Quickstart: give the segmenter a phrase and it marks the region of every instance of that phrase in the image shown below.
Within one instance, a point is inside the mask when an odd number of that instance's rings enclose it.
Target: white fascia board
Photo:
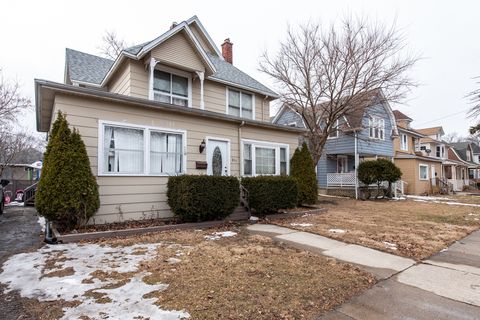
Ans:
[[[220,59],[224,60],[224,58],[222,54],[218,48],[215,43],[206,30],[199,19],[195,14],[194,16],[189,19],[186,21],[189,25],[195,22],[202,32],[211,46],[213,47],[216,53]]]

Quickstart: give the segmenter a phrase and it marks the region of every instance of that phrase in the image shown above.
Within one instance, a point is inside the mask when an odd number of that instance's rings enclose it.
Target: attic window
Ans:
[[[384,140],[385,138],[385,122],[383,118],[382,118],[371,116],[369,119],[369,136],[371,139],[375,139]]]
[[[180,106],[188,107],[189,105],[190,80],[188,77],[164,71],[159,70],[155,70],[154,75],[153,92],[154,90],[154,100]]]

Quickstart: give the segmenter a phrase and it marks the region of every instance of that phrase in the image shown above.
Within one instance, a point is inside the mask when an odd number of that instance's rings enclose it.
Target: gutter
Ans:
[[[39,79],[35,79],[36,102],[37,118],[37,130],[45,132],[49,130],[41,130],[39,124],[41,108],[41,100],[42,90],[51,90],[56,93],[61,93],[71,95],[100,99],[107,101],[132,105],[140,107],[149,108],[193,116],[198,116],[206,118],[219,120],[233,123],[249,125],[263,128],[288,132],[301,133],[306,132],[306,129],[274,124],[255,120],[244,119],[216,112],[191,108],[186,108],[151,100],[123,95],[92,89],[63,84]]]

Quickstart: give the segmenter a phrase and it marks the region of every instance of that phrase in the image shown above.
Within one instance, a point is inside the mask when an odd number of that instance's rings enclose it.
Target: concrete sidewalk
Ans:
[[[314,252],[356,265],[376,276],[379,282],[371,289],[345,303],[335,310],[318,319],[443,319],[480,319],[480,230],[452,245],[449,249],[432,257],[428,260],[417,263],[410,259],[397,256],[357,245],[348,244],[318,235],[273,225],[254,224],[247,228],[251,233],[269,236],[276,240],[297,248]]]

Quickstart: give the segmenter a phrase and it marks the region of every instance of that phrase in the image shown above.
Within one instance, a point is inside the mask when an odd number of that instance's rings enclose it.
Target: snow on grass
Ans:
[[[13,201],[7,204],[4,205],[7,207],[22,206],[24,206],[24,202],[21,202]]]
[[[425,200],[430,201],[435,201],[433,200],[440,201],[446,201],[444,200],[450,201],[453,199],[445,197],[427,196],[426,196],[408,195],[406,197],[409,199]]]
[[[383,242],[386,247],[387,248],[393,250],[397,250],[397,244],[384,241],[385,242]]]
[[[251,221],[257,221],[260,219],[256,216],[252,216],[248,219]]]
[[[310,223],[309,223],[290,223],[291,226],[306,227],[310,227],[314,225]]]
[[[80,305],[74,308],[64,308],[65,315],[62,319],[76,319],[82,315],[94,319],[140,319],[144,318],[157,319],[176,319],[190,317],[186,311],[173,311],[163,310],[153,304],[157,299],[147,299],[143,297],[146,293],[167,289],[167,284],[148,285],[141,280],[144,276],[151,274],[145,272],[136,274],[126,284],[114,289],[101,289],[117,282],[113,279],[102,279],[93,278],[90,274],[96,271],[125,273],[126,272],[138,272],[138,267],[141,262],[156,254],[156,247],[162,244],[146,244],[121,247],[100,246],[95,244],[63,244],[52,246],[46,246],[34,252],[23,253],[12,256],[3,264],[3,271],[0,275],[0,282],[7,285],[7,291],[17,290],[24,297],[47,301],[62,299],[66,301],[79,301]],[[45,274],[73,267],[74,273],[70,275],[60,276],[44,276],[43,272],[48,261],[56,261],[53,267],[45,270]],[[96,303],[94,299],[84,296],[88,290],[104,293],[109,300],[107,303]]]
[[[346,230],[340,229],[330,229],[328,230],[331,234],[332,233],[342,234],[346,232]]]
[[[207,240],[218,240],[224,237],[232,237],[237,235],[237,233],[235,232],[229,231],[225,231],[223,232],[216,232],[210,235],[206,235],[203,237]]]
[[[431,200],[419,199],[415,199],[412,201],[419,202],[429,202],[439,204],[443,204],[459,206],[478,207],[480,207],[480,204],[475,204],[463,203],[451,201],[447,202],[445,201]]]

